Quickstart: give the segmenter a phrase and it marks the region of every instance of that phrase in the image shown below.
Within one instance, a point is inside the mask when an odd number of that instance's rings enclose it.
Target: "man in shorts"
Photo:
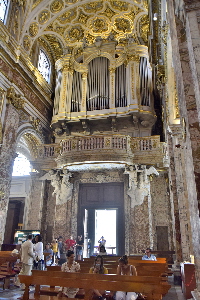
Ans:
[[[84,242],[82,236],[83,235],[79,235],[77,239],[76,249],[77,253],[77,260],[81,260],[82,259],[83,249]]]

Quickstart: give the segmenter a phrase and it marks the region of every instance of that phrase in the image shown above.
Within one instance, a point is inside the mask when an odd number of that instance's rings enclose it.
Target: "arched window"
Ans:
[[[13,170],[12,176],[20,176],[31,175],[29,174],[31,171],[31,166],[29,161],[23,154],[19,153],[17,153],[18,155],[15,159],[14,161]]]
[[[50,75],[50,71],[51,67],[50,62],[48,57],[43,50],[40,49],[39,57],[38,62],[38,69],[46,81],[49,83]]]
[[[5,22],[6,15],[8,7],[8,0],[0,0],[0,20],[3,22]]]

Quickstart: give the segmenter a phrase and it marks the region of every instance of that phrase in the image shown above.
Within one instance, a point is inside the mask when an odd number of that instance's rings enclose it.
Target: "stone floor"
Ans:
[[[20,299],[23,294],[23,291],[11,284],[11,286],[9,290],[3,290],[1,285],[0,287],[0,300],[15,300]],[[172,278],[169,278],[169,281],[171,285],[171,287],[167,295],[164,296],[162,300],[187,300],[185,299],[180,286],[175,285],[174,287]],[[33,296],[34,290],[34,288],[31,288],[31,296]]]

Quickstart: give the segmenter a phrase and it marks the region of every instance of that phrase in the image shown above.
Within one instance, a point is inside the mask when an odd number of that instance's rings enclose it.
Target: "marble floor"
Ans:
[[[16,300],[21,298],[23,294],[23,290],[22,292],[19,288],[17,288],[11,283],[10,289],[4,290],[3,291],[1,284],[0,287],[0,300]],[[169,281],[171,285],[171,287],[168,293],[164,296],[162,300],[187,300],[185,299],[180,286],[174,286],[172,278],[169,278]],[[35,298],[33,297],[34,291],[34,287],[31,287],[31,293],[30,291],[31,297],[31,298]]]

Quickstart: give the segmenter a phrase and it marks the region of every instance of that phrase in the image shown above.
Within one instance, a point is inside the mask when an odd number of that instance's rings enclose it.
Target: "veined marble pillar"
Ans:
[[[189,16],[186,12],[196,10],[196,18],[200,10],[199,1],[186,2],[186,7],[183,5],[175,10],[174,5],[179,5],[184,4],[184,1],[180,2],[175,2],[172,0],[167,1],[168,9],[168,14],[170,29],[170,33],[172,41],[173,57],[173,63],[176,77],[178,98],[180,107],[180,114],[184,122],[185,126],[184,130],[185,134],[182,145],[185,146],[185,170],[186,186],[188,195],[187,198],[188,212],[191,222],[191,229],[190,234],[192,238],[192,245],[194,253],[196,276],[197,288],[200,292],[200,254],[199,249],[200,241],[200,237],[199,233],[200,229],[199,219],[200,211],[200,173],[199,169],[200,161],[198,150],[200,146],[200,130],[198,114],[199,116],[199,101],[197,88],[200,85],[194,73],[197,75],[198,64],[195,63],[200,59],[199,50],[194,54],[191,48],[191,31],[193,36],[199,36],[199,32],[193,32],[191,25],[188,21]],[[191,68],[195,67],[192,75],[191,72]],[[194,55],[196,59],[193,61]]]
[[[168,150],[170,162],[169,175],[169,186],[170,196],[171,208],[173,227],[174,243],[176,255],[176,263],[179,264],[183,261],[182,250],[182,242],[181,235],[180,222],[179,207],[177,191],[176,173],[174,153],[173,150],[173,144],[172,137],[169,133],[168,136]]]
[[[19,122],[19,115],[17,111],[12,104],[8,104],[7,106],[5,120],[5,127],[3,137],[3,141],[0,152],[0,245],[3,243],[6,221],[9,198],[9,195],[12,177],[12,172],[13,162],[15,158],[16,144],[17,131]]]
[[[24,214],[24,218],[23,223],[24,224],[23,229],[28,230],[41,230],[42,213],[43,207],[44,194],[44,190],[45,184],[44,186],[44,181],[40,180],[41,174],[37,173],[31,173],[31,180],[30,191],[28,196],[25,202]]]

